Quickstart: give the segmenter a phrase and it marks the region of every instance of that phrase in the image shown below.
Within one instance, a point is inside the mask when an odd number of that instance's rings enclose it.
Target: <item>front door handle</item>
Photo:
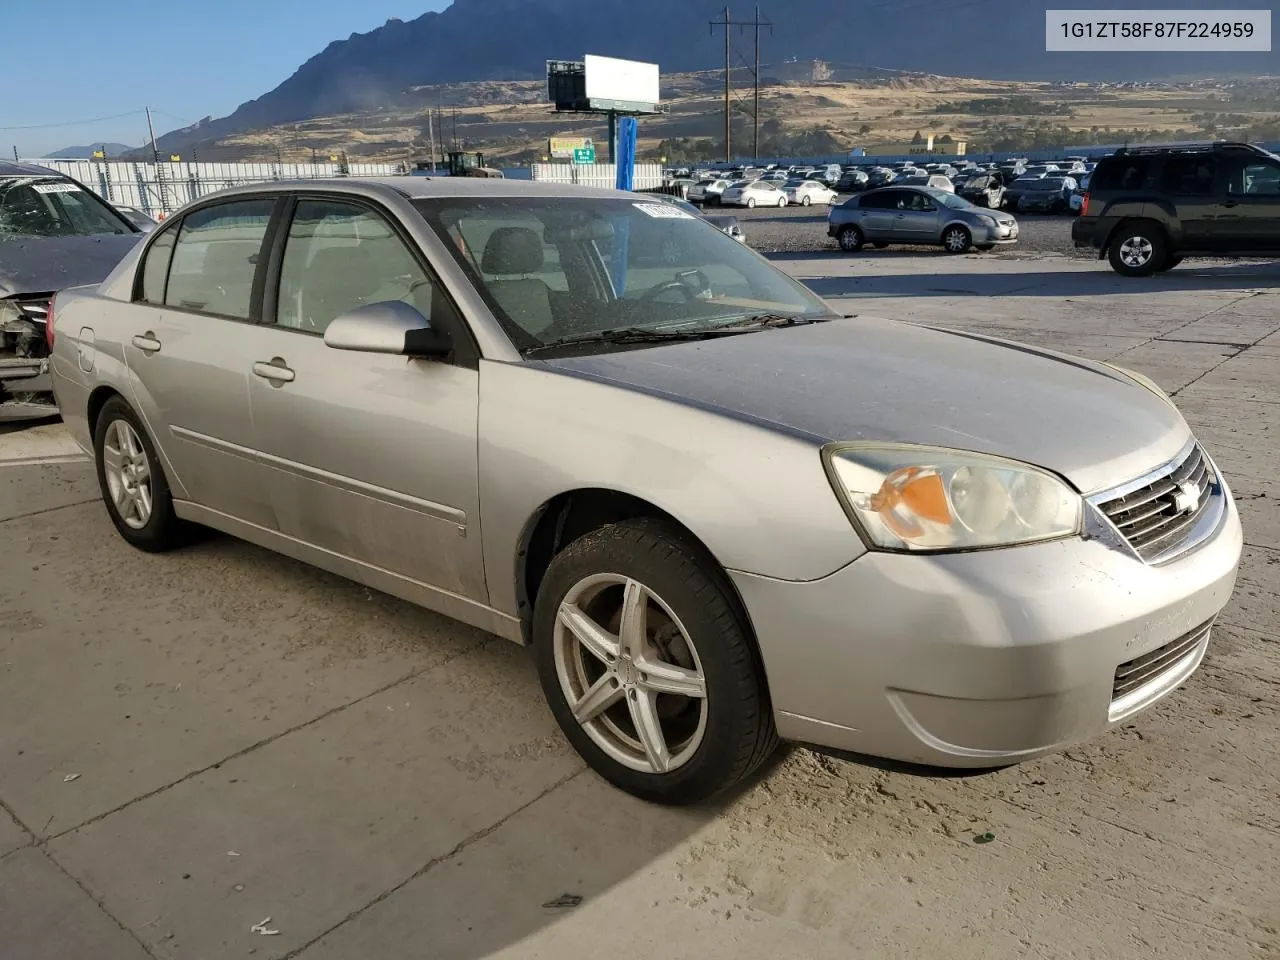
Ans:
[[[157,339],[152,331],[148,331],[142,335],[136,335],[131,338],[132,345],[148,354],[160,351],[162,346],[161,342]]]
[[[282,358],[276,357],[269,362],[255,362],[252,366],[252,372],[257,376],[272,382],[276,386],[286,382],[292,382],[295,378],[294,371],[288,367]]]

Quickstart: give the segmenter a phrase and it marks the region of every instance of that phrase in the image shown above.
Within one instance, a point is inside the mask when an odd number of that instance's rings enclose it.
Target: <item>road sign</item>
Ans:
[[[587,146],[589,147],[573,150],[573,162],[576,164],[594,164],[596,161],[596,156],[594,146]]]

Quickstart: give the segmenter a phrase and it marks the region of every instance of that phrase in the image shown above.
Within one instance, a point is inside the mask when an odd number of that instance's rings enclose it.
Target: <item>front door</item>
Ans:
[[[481,549],[477,476],[478,371],[477,366],[337,350],[324,345],[323,331],[336,316],[367,303],[400,299],[411,304],[432,324],[455,330],[451,304],[386,217],[373,208],[345,199],[299,199],[286,235],[274,308],[255,332],[255,353],[247,369],[257,440],[281,531],[301,541],[478,601],[486,598]]]
[[[1273,254],[1280,250],[1280,164],[1265,157],[1232,158],[1227,175],[1225,200],[1215,221],[1215,233],[1218,238],[1217,248],[1221,250],[1246,251]]]
[[[248,370],[254,319],[253,289],[275,197],[238,200],[197,209],[163,231],[145,254],[142,291],[131,315],[137,322],[123,339],[124,358],[132,376],[136,404],[175,482],[175,493],[203,506],[267,528],[275,528],[274,513],[261,470],[251,456],[254,440],[249,398]]]
[[[894,229],[894,237],[902,242],[915,243],[936,243],[940,235],[939,204],[923,192],[916,190],[903,190],[898,206]]]

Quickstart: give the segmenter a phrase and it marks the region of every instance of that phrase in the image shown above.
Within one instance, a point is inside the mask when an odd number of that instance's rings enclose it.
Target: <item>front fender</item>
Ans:
[[[691,530],[724,567],[784,580],[805,581],[827,576],[866,552],[825,476],[820,457],[821,439],[789,432],[775,424],[755,422],[659,396],[536,365],[486,361],[481,364],[479,472],[483,551],[492,607],[515,616],[518,611],[517,558],[528,523],[549,500],[580,488],[611,490],[649,502]]]

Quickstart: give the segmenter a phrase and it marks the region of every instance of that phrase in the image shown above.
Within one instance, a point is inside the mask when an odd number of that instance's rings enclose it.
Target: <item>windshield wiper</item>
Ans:
[[[771,313],[758,313],[744,316],[718,325],[711,331],[726,330],[740,330],[744,328],[761,329],[785,327],[824,322],[837,319],[835,315],[813,316],[794,315]]]
[[[529,355],[553,349],[588,344],[602,343],[609,344],[632,344],[674,342],[709,339],[718,335],[717,329],[678,329],[668,330],[634,327],[625,327],[592,332],[556,339],[527,349],[523,352]],[[746,332],[734,330],[733,333]],[[731,335],[727,330],[725,335]]]

